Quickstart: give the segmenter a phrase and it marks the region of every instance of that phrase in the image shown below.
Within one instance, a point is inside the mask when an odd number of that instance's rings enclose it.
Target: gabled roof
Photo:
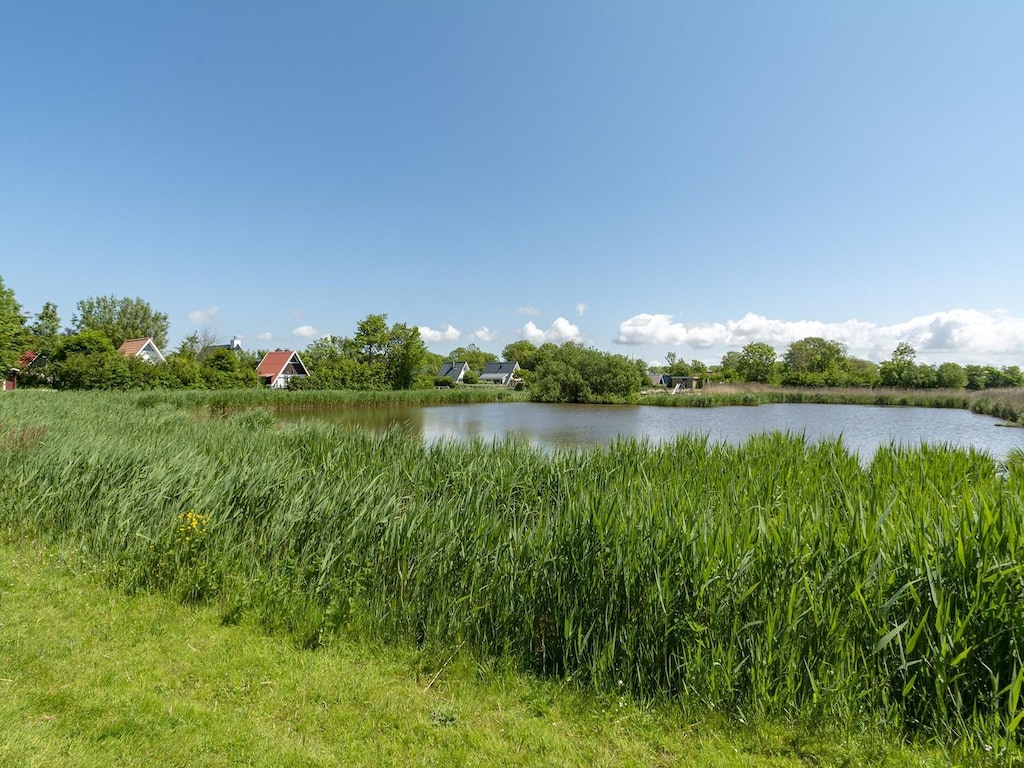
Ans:
[[[256,371],[261,378],[269,378],[272,385],[291,363],[296,369],[295,375],[308,376],[308,372],[297,353],[291,350],[278,350],[273,352],[267,352],[257,365]]]
[[[165,358],[151,337],[147,338],[133,339],[125,340],[117,350],[129,357],[138,357],[151,362],[165,362]]]
[[[446,361],[442,366],[438,373],[438,377],[446,377],[456,379],[461,378],[465,373],[469,371],[469,366],[467,362],[463,361]]]

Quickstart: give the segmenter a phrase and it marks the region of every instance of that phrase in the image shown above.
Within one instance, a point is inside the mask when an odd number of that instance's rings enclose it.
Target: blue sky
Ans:
[[[468,2],[65,2],[5,3],[0,34],[0,275],[28,313],[53,300],[67,326],[79,300],[92,296],[139,296],[170,317],[171,347],[194,330],[242,338],[246,348],[303,348],[322,334],[349,335],[369,312],[419,327],[431,350],[441,353],[472,343],[497,354],[511,340],[576,341],[658,363],[669,353],[710,363],[754,340],[782,350],[793,340],[814,334],[843,341],[858,356],[885,360],[900,339],[913,343],[922,360],[1024,365],[1024,4],[1017,2]]]

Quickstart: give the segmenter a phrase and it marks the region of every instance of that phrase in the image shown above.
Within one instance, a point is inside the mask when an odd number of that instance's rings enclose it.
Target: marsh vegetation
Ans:
[[[866,467],[834,440],[812,444],[794,435],[763,435],[736,447],[687,436],[659,446],[630,439],[592,450],[539,451],[519,442],[427,444],[396,431],[379,434],[313,423],[281,429],[267,410],[236,411],[210,395],[25,392],[0,399],[0,522],[8,532],[72,545],[122,590],[163,590],[183,601],[213,604],[226,624],[246,617],[311,649],[336,635],[467,651],[600,691],[612,690],[733,717],[782,716],[881,721],[903,734],[1018,754],[1024,706],[1024,566],[1024,454],[1015,451],[1002,463],[971,449],[882,447]]]

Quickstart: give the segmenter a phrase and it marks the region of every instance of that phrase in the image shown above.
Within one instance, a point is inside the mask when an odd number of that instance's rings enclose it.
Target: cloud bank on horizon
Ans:
[[[535,344],[577,342],[605,349],[628,348],[627,354],[644,358],[656,366],[665,353],[687,347],[709,364],[717,363],[722,355],[756,341],[772,345],[781,357],[790,343],[808,337],[819,337],[844,343],[851,355],[879,362],[889,358],[898,343],[907,342],[915,349],[921,362],[937,363],[949,361],[965,364],[1024,365],[1024,319],[1004,310],[953,309],[923,315],[887,325],[858,319],[835,322],[771,318],[754,312],[725,322],[685,323],[666,313],[640,313],[620,322],[616,334],[604,343],[564,316],[558,316],[546,329],[532,320],[513,330],[501,331],[482,325],[467,334],[448,322],[436,328],[424,325],[417,326],[425,344],[453,347],[472,343],[495,353],[512,341],[526,340]],[[292,329],[291,338],[308,342],[324,335],[310,324]],[[188,313],[194,325],[219,319],[217,308]],[[270,342],[275,337],[267,331],[254,337],[261,342]]]
[[[983,311],[970,309],[953,309],[931,313],[888,325],[856,319],[837,322],[810,320],[784,320],[749,312],[740,318],[723,322],[687,324],[675,320],[671,314],[641,313],[622,321],[611,344],[636,350],[654,351],[657,357],[680,346],[706,355],[740,349],[750,343],[761,342],[773,345],[781,356],[790,343],[808,337],[820,337],[844,343],[851,355],[877,361],[888,359],[898,343],[906,342],[913,346],[922,362],[953,362],[1019,366],[1024,356],[1024,318],[1016,317],[1006,310]],[[524,339],[539,345],[544,343],[589,342],[579,326],[560,315],[546,330],[531,320],[517,330],[517,340]],[[457,328],[446,324],[440,330],[420,325],[420,334],[427,343],[456,342],[463,336]],[[491,342],[500,338],[497,332],[483,328],[468,337],[474,342]]]
[[[730,320],[724,323],[704,323],[689,325],[674,321],[670,314],[638,314],[622,322],[613,343],[628,346],[685,346],[697,350],[719,347],[737,349],[754,342],[764,342],[776,347],[780,353],[792,342],[808,337],[820,337],[844,343],[851,354],[874,360],[886,359],[899,342],[908,342],[923,360],[938,361],[947,359],[978,363],[1019,362],[1024,355],[1024,318],[1014,317],[1003,309],[986,312],[967,309],[954,309],[912,318],[903,322],[885,325],[853,319],[835,324],[810,320],[786,321],[748,313],[738,320]]]

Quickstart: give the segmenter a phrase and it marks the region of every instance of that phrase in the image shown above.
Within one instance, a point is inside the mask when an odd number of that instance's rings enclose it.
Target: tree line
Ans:
[[[947,362],[936,365],[917,362],[915,349],[907,342],[899,342],[890,358],[878,363],[850,356],[845,345],[840,342],[819,337],[808,337],[792,343],[781,356],[771,345],[761,342],[749,343],[740,350],[726,353],[717,367],[692,374],[696,366],[672,362],[668,368],[675,375],[705,375],[714,380],[740,382],[758,382],[773,385],[831,387],[887,387],[909,389],[930,389],[939,388],[975,390],[1024,386],[1024,374],[1018,366],[995,367]]]
[[[91,297],[78,302],[70,326],[63,328],[56,306],[48,301],[31,323],[0,276],[0,372],[22,369],[18,384],[63,389],[239,388],[260,386],[255,367],[265,351],[227,350],[209,332],[191,334],[158,365],[118,353],[117,349],[126,339],[151,338],[162,350],[167,344],[169,326],[167,314],[156,311],[142,298]],[[312,342],[300,353],[310,376],[292,379],[289,386],[299,389],[406,389],[438,386],[437,372],[446,360],[466,361],[472,371],[463,380],[472,385],[487,362],[503,360],[519,362],[522,380],[532,399],[550,402],[629,402],[649,384],[647,364],[575,342],[535,344],[525,339],[505,345],[500,357],[471,344],[441,355],[428,351],[416,326],[388,322],[387,314],[370,314],[358,323],[353,336],[327,336]],[[718,365],[681,361],[670,351],[658,372],[676,376],[693,376],[721,382],[755,382],[785,386],[985,389],[1024,386],[1024,376],[1018,366],[995,367],[946,363],[930,365],[917,362],[915,349],[901,341],[888,360],[877,363],[850,356],[844,344],[816,336],[794,341],[781,356],[769,343],[755,342],[725,354]],[[34,361],[25,358],[27,349],[38,355]]]

